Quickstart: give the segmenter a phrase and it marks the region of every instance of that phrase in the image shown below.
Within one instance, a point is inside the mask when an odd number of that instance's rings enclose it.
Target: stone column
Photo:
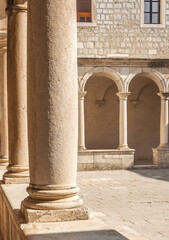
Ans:
[[[157,95],[161,97],[161,106],[160,123],[160,143],[159,148],[169,148],[168,139],[168,126],[169,122],[168,115],[168,101],[169,93],[161,92],[157,94]]]
[[[78,118],[79,122],[78,123],[78,150],[80,151],[84,151],[86,150],[85,143],[85,126],[84,109],[84,98],[87,92],[86,91],[82,92],[84,91],[79,91],[78,96],[79,103],[78,107],[79,105]]]
[[[28,162],[28,151],[27,128],[27,0],[15,0],[13,1],[7,1],[8,3],[6,10],[8,16],[7,43],[7,79],[8,85],[7,89],[8,93],[8,127],[9,131],[8,135],[9,145],[9,164],[7,168],[8,171],[4,174],[4,179],[5,183],[25,183],[29,181]]]
[[[76,184],[77,164],[78,119],[78,97],[77,74],[77,36],[76,13],[76,0],[29,0],[28,3],[28,127],[30,171],[30,184],[27,190],[30,196],[22,202],[22,210],[28,222],[39,222],[62,221],[81,219],[88,219],[88,210],[82,207],[83,203],[82,199],[77,194],[79,190]]]
[[[119,92],[118,94],[117,92],[117,96],[118,96],[120,101],[119,118],[119,149],[123,150],[124,148],[124,150],[129,149],[127,141],[127,98],[130,93],[131,92]]]
[[[0,68],[1,69],[0,74],[0,79],[1,97],[1,153],[0,162],[0,166],[7,166],[8,162],[8,123],[7,104],[7,52],[6,54],[7,50],[5,46],[4,48],[0,48],[0,52],[1,58],[0,56],[1,61]]]

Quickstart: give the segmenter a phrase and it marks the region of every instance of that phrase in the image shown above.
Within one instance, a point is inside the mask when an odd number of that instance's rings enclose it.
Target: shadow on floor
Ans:
[[[146,165],[144,166],[149,165],[153,165],[153,160],[134,160],[134,165]]]
[[[159,180],[165,181],[169,181],[169,169],[142,169],[138,170],[130,170],[131,172],[136,173],[145,177],[154,179]]]
[[[27,239],[30,240],[40,240],[38,239],[47,240],[130,240],[114,230],[100,230],[98,231],[91,231],[79,232],[61,233],[56,233],[42,234],[28,235]]]

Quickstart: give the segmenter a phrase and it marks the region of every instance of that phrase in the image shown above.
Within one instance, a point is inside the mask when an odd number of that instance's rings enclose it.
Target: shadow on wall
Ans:
[[[106,77],[95,74],[88,79],[85,89],[87,93],[85,97],[85,127],[86,145],[87,149],[117,149],[119,141],[118,137],[119,127],[119,103],[118,98],[116,94],[118,91],[117,87],[114,82],[110,79]]]
[[[135,160],[139,162],[140,161],[151,161],[153,158],[152,148],[156,148],[160,142],[160,98],[157,94],[159,90],[156,84],[150,79],[144,76],[138,75],[132,80],[129,89],[130,93],[128,100],[128,141],[129,147],[136,150],[135,155]]]
[[[28,239],[39,240],[39,239],[48,240],[56,239],[63,240],[130,240],[114,230],[101,230],[99,231],[91,231],[79,232],[61,233],[40,234],[34,235],[28,235]]]

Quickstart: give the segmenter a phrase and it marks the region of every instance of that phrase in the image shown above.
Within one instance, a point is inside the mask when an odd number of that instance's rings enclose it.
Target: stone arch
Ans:
[[[120,74],[116,71],[111,68],[107,67],[96,67],[89,70],[89,71],[85,73],[83,77],[80,79],[79,84],[79,90],[84,91],[85,87],[87,81],[92,75],[100,73],[105,75],[103,76],[110,78],[114,83],[115,81],[115,83],[117,87],[119,92],[123,92],[124,90],[124,83],[122,78]]]
[[[139,74],[143,74],[146,77],[148,77],[155,82],[159,89],[159,91],[163,92],[167,92],[168,90],[167,81],[166,83],[165,79],[162,74],[158,71],[154,69],[150,68],[138,68],[136,69],[128,75],[128,76],[125,81],[125,88],[127,93],[129,91],[129,87],[130,83],[135,76]]]

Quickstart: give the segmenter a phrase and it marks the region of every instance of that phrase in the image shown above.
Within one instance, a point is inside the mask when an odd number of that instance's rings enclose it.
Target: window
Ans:
[[[160,0],[144,0],[144,24],[160,24]]]
[[[92,22],[92,13],[91,15],[92,9],[91,4],[91,0],[77,0],[77,22]]]

